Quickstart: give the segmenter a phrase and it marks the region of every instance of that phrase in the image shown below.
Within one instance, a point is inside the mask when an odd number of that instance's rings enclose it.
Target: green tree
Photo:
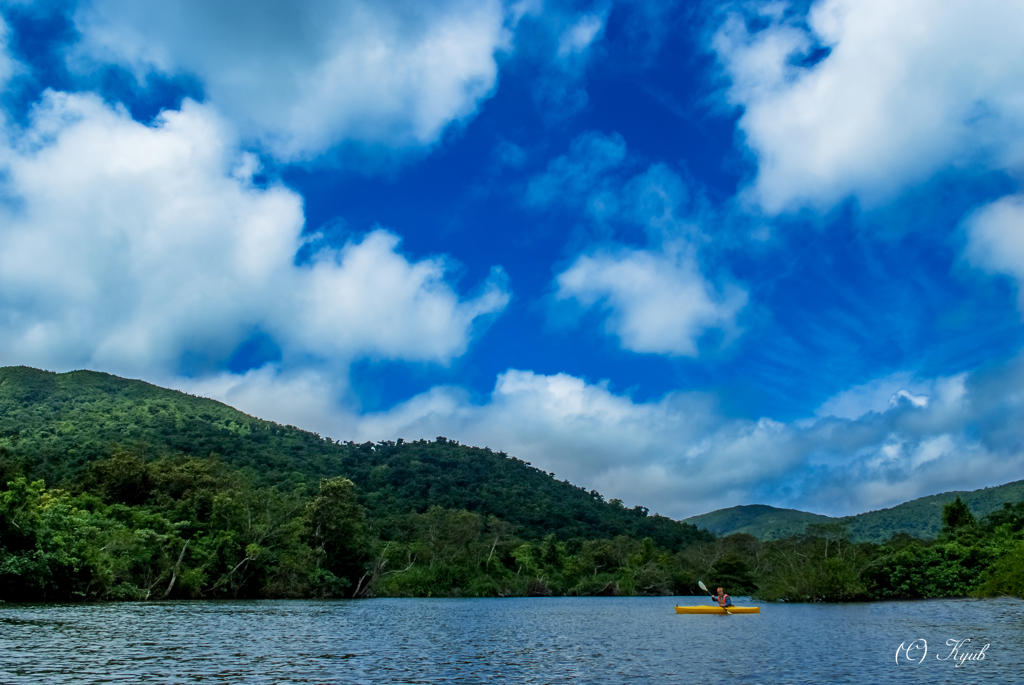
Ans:
[[[308,504],[306,514],[308,539],[312,548],[319,558],[321,568],[329,574],[323,578],[326,593],[338,592],[356,583],[363,574],[363,563],[368,551],[365,511],[359,502],[355,486],[351,480],[341,477],[321,480],[318,495]]]
[[[942,513],[942,517],[945,528],[943,532],[950,533],[955,533],[959,530],[967,528],[974,528],[976,525],[976,520],[965,503],[964,503],[958,495],[953,502],[943,505]]]
[[[1017,540],[1006,548],[1001,555],[986,571],[982,578],[981,585],[972,593],[981,596],[987,596],[1010,595],[1024,598],[1024,540]]]

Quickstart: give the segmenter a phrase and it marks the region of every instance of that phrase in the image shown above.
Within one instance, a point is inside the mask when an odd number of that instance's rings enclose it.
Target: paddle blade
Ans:
[[[708,592],[708,590],[704,583],[702,581],[698,581],[698,585],[702,591],[707,592]]]

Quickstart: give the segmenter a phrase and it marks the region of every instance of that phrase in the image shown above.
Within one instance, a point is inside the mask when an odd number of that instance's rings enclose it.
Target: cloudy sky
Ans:
[[[763,503],[843,516],[942,491],[984,487],[1024,478],[1024,190],[1024,5],[996,0],[838,0],[759,2],[414,0],[272,1],[0,0],[0,364],[110,372],[220,399],[252,414],[352,441],[445,437],[513,454],[578,485],[678,518],[738,504]]]

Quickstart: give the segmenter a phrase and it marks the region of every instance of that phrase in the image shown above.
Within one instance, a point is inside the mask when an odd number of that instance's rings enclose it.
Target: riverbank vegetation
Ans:
[[[0,494],[0,599],[66,601],[71,600],[260,597],[483,596],[574,594],[666,594],[690,588],[696,579],[685,574],[668,549],[657,546],[651,538],[561,539],[554,533],[532,540],[523,537],[521,527],[493,516],[440,507],[370,520],[352,481],[342,477],[324,479],[310,498],[302,486],[289,490],[256,484],[251,477],[216,460],[176,457],[147,462],[129,451],[92,463],[81,479],[62,489],[48,489],[43,482],[15,477]]]
[[[737,595],[753,595],[764,600],[833,601],[1010,594],[1024,596],[1024,503],[1013,503],[977,522],[960,500],[946,506],[942,533],[930,542],[899,534],[884,544],[849,542],[841,525],[821,524],[796,537],[763,543],[746,534],[690,540],[674,548],[658,544],[650,537],[560,538],[554,533],[528,540],[520,527],[494,516],[435,506],[426,510],[370,519],[352,480],[341,477],[322,480],[312,497],[300,486],[289,490],[257,484],[252,477],[215,459],[180,456],[147,462],[130,451],[92,463],[79,480],[60,490],[16,476],[0,493],[0,599],[15,601],[134,600],[185,598],[337,597],[404,597],[694,594],[698,578]]]
[[[898,534],[881,543],[851,543],[846,527],[836,521],[811,525],[802,534],[765,542],[743,533],[721,537],[584,490],[509,456],[447,440],[352,444],[255,419],[222,404],[145,384],[96,373],[51,374],[31,369],[0,369],[0,600],[11,601],[149,600],[201,598],[400,597],[693,594],[699,579],[737,596],[750,594],[765,600],[830,601],[1012,594],[1024,597],[1024,502],[1009,503],[977,520],[960,498],[942,508],[940,532],[931,541]]]

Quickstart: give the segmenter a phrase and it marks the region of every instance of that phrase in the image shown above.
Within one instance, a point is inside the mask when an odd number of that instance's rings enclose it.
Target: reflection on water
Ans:
[[[191,602],[85,605],[0,605],[0,683],[240,683],[428,683],[461,682],[560,683],[564,682],[727,683],[1024,683],[1024,602],[1015,599],[930,601],[834,605],[764,605],[760,615],[676,615],[673,605],[701,602],[692,598],[653,598],[428,599],[341,601]],[[969,639],[959,651],[976,653],[988,642],[984,660],[955,665],[945,641]],[[897,647],[919,639],[927,640],[927,655],[919,647],[896,663]]]

